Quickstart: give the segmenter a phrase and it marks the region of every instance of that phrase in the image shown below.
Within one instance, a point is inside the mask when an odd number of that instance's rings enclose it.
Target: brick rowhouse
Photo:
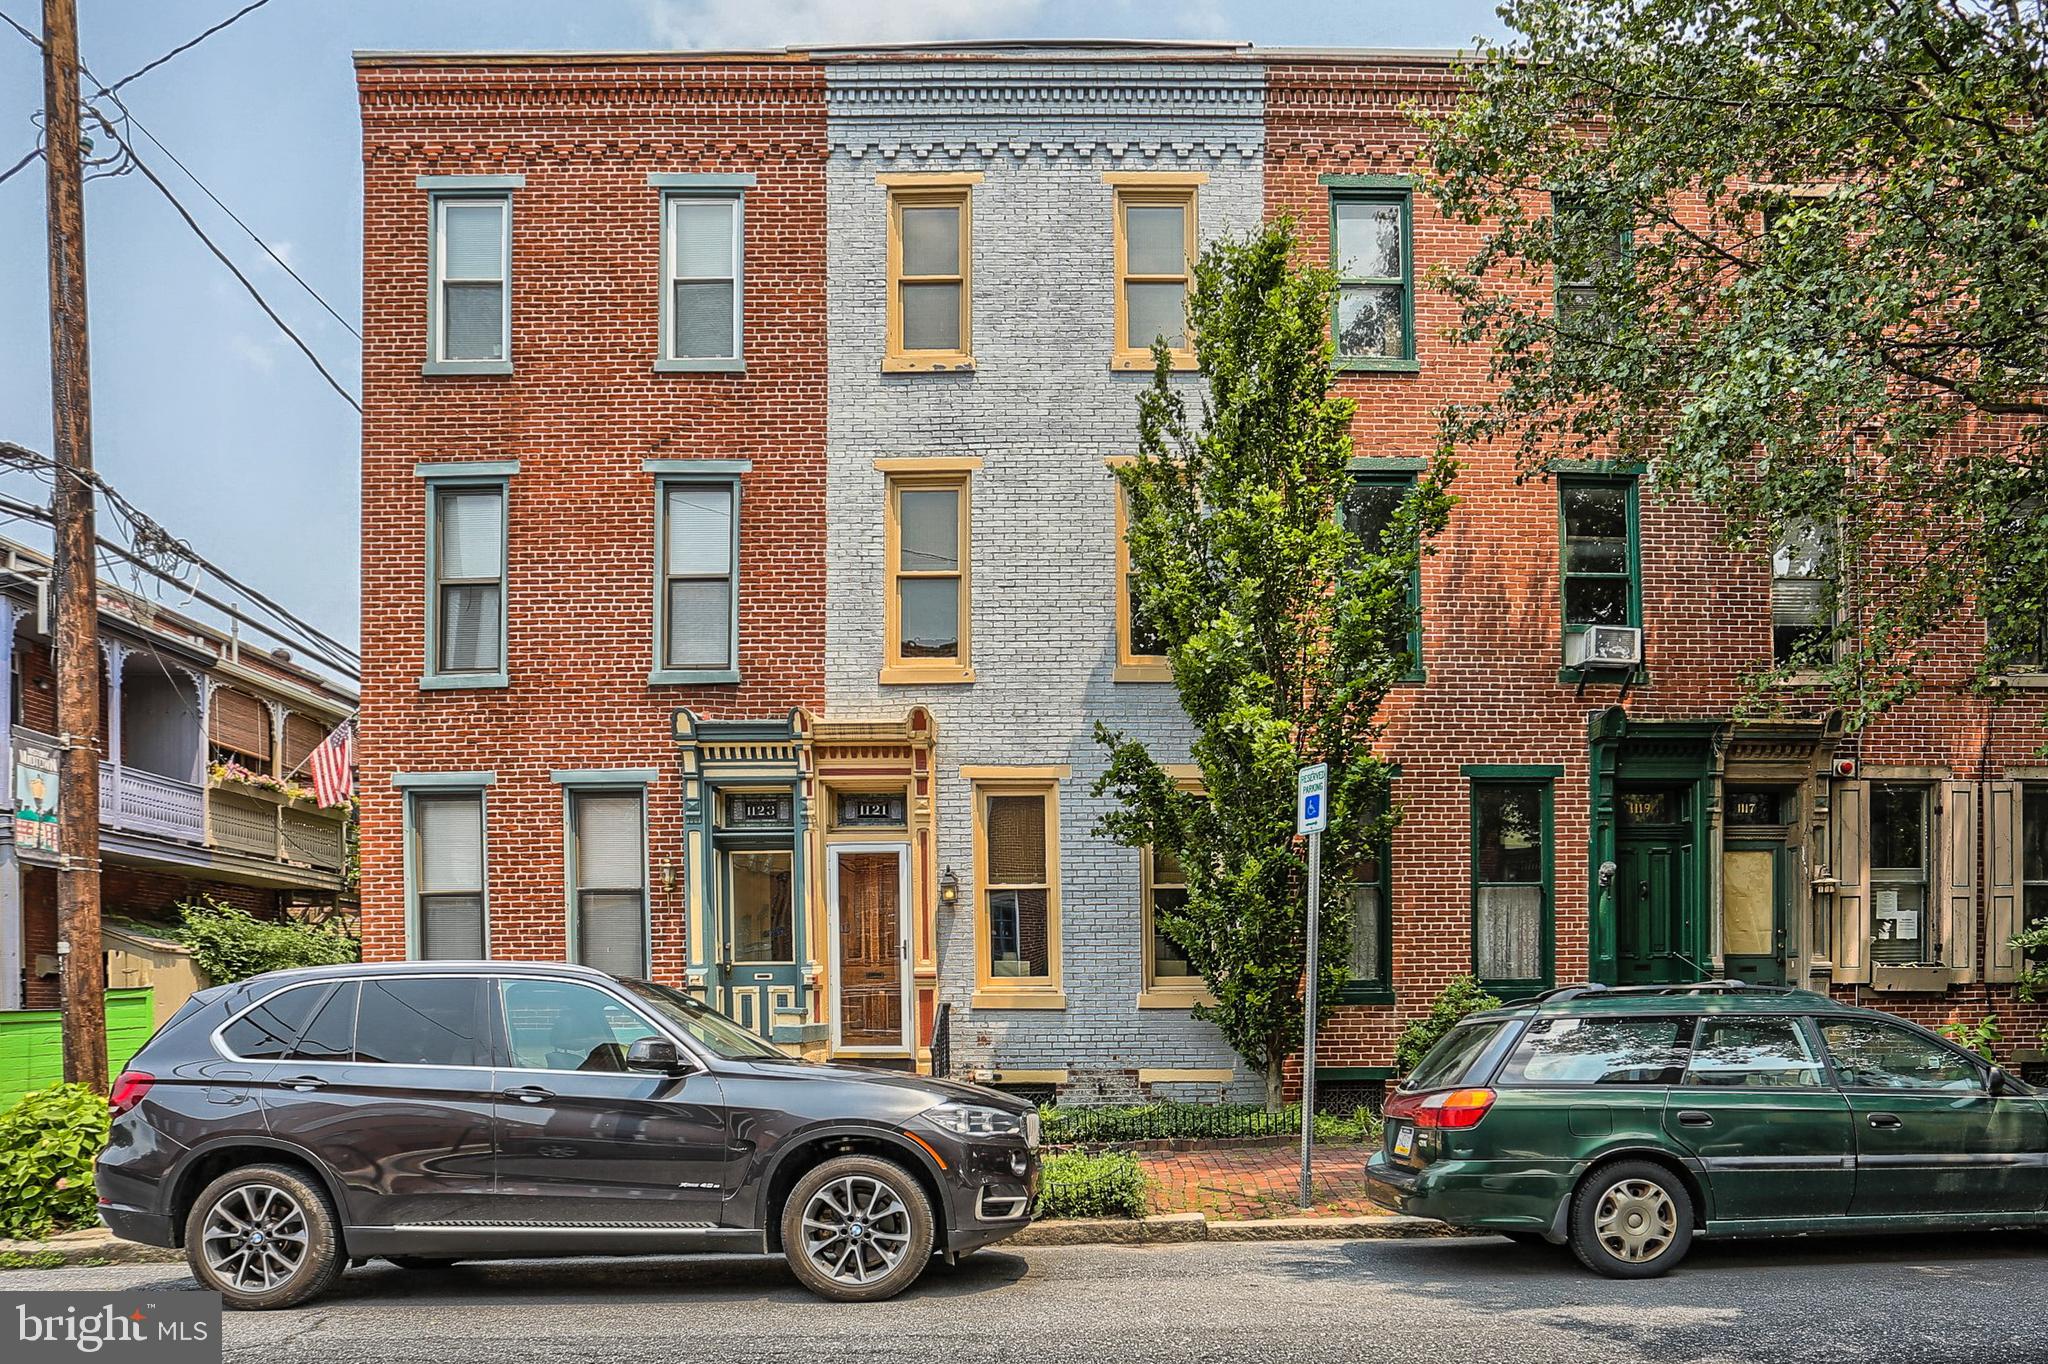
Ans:
[[[1191,204],[1201,237],[1291,212],[1309,259],[1328,261],[1338,205],[1400,206],[1413,343],[1389,362],[1341,365],[1360,478],[1397,485],[1435,454],[1438,409],[1487,392],[1487,355],[1444,339],[1456,313],[1427,274],[1470,257],[1478,232],[1442,221],[1415,179],[1421,140],[1406,105],[1442,106],[1458,82],[1452,55],[1258,52],[1237,45],[1036,45],[804,54],[358,58],[365,141],[363,924],[369,956],[420,954],[406,846],[408,802],[450,788],[481,795],[492,955],[572,956],[564,795],[579,783],[644,782],[648,966],[791,1048],[929,1064],[941,1046],[959,1071],[1072,1096],[1256,1094],[1259,1082],[1187,1008],[1199,995],[1151,942],[1145,860],[1092,837],[1096,719],[1147,734],[1163,757],[1184,756],[1187,733],[1155,660],[1131,658],[1118,600],[1114,460],[1134,438],[1137,375],[1114,365],[1112,223],[1124,195]],[[2012,996],[2025,794],[2048,788],[2033,712],[1970,691],[1982,630],[1954,628],[1930,649],[1926,691],[1856,736],[1812,690],[1786,688],[1770,719],[1741,721],[1748,674],[1772,656],[1772,561],[1727,550],[1703,509],[1657,495],[1643,465],[1581,461],[1520,479],[1507,449],[1459,449],[1458,508],[1421,572],[1420,670],[1384,707],[1403,820],[1386,863],[1386,949],[1341,1005],[1321,1047],[1326,1095],[1365,1097],[1386,1078],[1398,1029],[1454,977],[1515,963],[1505,994],[1574,982],[1747,977],[1837,991],[1932,1023],[1999,1013],[2009,1059],[2027,1060],[2045,1014]],[[738,683],[651,682],[656,484],[686,461],[740,468]],[[449,685],[427,678],[429,488],[465,468],[505,488],[508,628],[501,683]],[[661,176],[744,184],[744,373],[661,372]],[[510,372],[427,373],[430,203],[472,184],[510,201]],[[908,667],[887,638],[900,493],[960,488],[973,647],[946,668]],[[972,334],[939,366],[897,354],[888,225],[899,204],[960,207]],[[1626,515],[1628,622],[1643,631],[1640,669],[1566,667],[1562,487]],[[984,885],[994,801],[1027,799],[1057,858],[1043,923]],[[734,958],[750,934],[732,908],[766,856],[789,882],[791,921]],[[1872,865],[1878,805],[1896,851],[1901,817],[1917,820],[1919,870]]]

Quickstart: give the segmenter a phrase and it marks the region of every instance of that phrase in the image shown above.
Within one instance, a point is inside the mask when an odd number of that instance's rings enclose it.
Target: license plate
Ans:
[[[1413,1152],[1414,1128],[1404,1124],[1396,1131],[1392,1152],[1395,1158],[1406,1158]]]

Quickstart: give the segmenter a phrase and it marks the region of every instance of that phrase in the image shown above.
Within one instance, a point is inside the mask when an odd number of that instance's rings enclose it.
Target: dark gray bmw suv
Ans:
[[[96,1167],[101,1216],[121,1238],[185,1249],[195,1277],[237,1308],[290,1307],[329,1289],[347,1264],[379,1256],[406,1268],[434,1268],[467,1259],[692,1252],[782,1253],[806,1287],[843,1302],[885,1299],[915,1282],[934,1254],[952,1257],[1015,1233],[1027,1223],[1038,1177],[1038,1118],[1031,1105],[996,1092],[938,1079],[801,1063],[672,988],[577,967],[504,963],[410,963],[285,971],[198,993],[136,1056],[114,1087],[111,1143]]]

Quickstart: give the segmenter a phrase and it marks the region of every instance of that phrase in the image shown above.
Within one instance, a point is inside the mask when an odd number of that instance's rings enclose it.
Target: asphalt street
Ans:
[[[942,1360],[1115,1361],[1119,1364],[1214,1360],[1547,1364],[1551,1361],[1836,1361],[1877,1364],[1893,1361],[2048,1362],[2048,1237],[2037,1235],[1697,1246],[1689,1263],[1664,1280],[1620,1284],[1585,1275],[1566,1253],[1490,1239],[1125,1247],[994,1248],[929,1276],[898,1300],[860,1308],[828,1304],[799,1289],[779,1261],[732,1259],[524,1261],[416,1273],[377,1263],[348,1272],[333,1297],[291,1312],[228,1316],[227,1360],[350,1364],[354,1361],[545,1361]],[[0,1289],[191,1288],[177,1266],[140,1265],[2,1274]]]

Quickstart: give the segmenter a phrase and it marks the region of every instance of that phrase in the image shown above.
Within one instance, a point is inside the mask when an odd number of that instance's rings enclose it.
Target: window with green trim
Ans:
[[[1367,369],[1382,364],[1403,364],[1414,360],[1411,236],[1411,192],[1405,189],[1345,189],[1331,191],[1331,233],[1333,266],[1338,279],[1334,325],[1338,364]]]
[[[1568,634],[1593,625],[1640,626],[1638,515],[1635,480],[1631,477],[1613,478],[1559,477],[1560,502],[1563,623]]]
[[[1554,937],[1552,788],[1549,782],[1512,781],[1474,781],[1471,790],[1471,863],[1473,906],[1473,971],[1484,986],[1503,996],[1525,994],[1550,986]]]
[[[480,790],[410,793],[406,803],[406,813],[413,926],[412,957],[425,960],[476,960],[489,954],[485,873],[484,793]]]
[[[1350,946],[1349,980],[1340,993],[1341,1003],[1389,1003],[1393,1002],[1391,962],[1391,839],[1382,839],[1358,868],[1349,888],[1353,913]]]
[[[1586,204],[1567,195],[1552,195],[1554,304],[1560,322],[1589,307],[1595,301],[1600,277],[1626,258],[1631,245],[1629,233],[1607,231]]]
[[[430,364],[506,363],[510,356],[509,283],[511,196],[505,193],[445,193],[433,197],[432,290]]]
[[[1379,556],[1391,552],[1390,537],[1397,514],[1416,485],[1416,477],[1413,473],[1373,471],[1354,475],[1344,504],[1347,527],[1364,542],[1366,553]],[[1406,653],[1405,679],[1420,681],[1423,675],[1421,629],[1421,587],[1419,556],[1409,575],[1407,626],[1388,642],[1391,648]]]

